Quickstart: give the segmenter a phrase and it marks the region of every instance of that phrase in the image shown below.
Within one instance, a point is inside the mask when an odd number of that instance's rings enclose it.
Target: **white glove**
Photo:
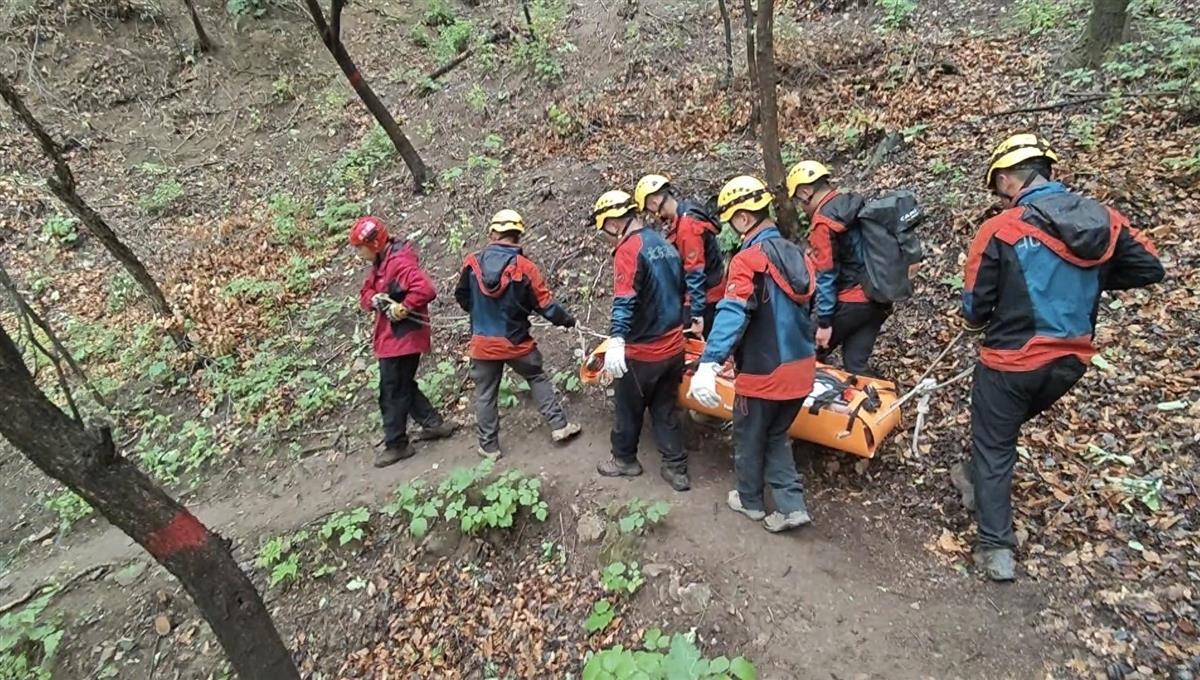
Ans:
[[[613,337],[609,339],[605,355],[603,371],[607,373],[614,379],[619,379],[625,375],[627,371],[627,367],[625,357],[625,338]]]
[[[720,366],[714,362],[700,363],[691,379],[688,395],[697,402],[707,408],[716,408],[721,405],[721,398],[716,389],[716,377]]]

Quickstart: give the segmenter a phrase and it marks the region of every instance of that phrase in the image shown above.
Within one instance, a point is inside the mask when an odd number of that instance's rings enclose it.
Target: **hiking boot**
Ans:
[[[457,422],[449,421],[444,421],[440,424],[432,427],[422,427],[414,439],[420,441],[429,441],[443,439],[447,438],[453,435],[458,428]]]
[[[810,514],[805,510],[797,510],[785,515],[777,511],[770,514],[763,520],[763,524],[767,531],[773,533],[777,533],[801,527],[810,524],[812,520]]]
[[[491,448],[479,445],[477,450],[479,455],[484,458],[495,461],[504,456],[499,446]]]
[[[975,492],[974,487],[971,481],[966,463],[961,462],[952,466],[950,470],[950,479],[953,485],[960,495],[960,500],[963,506],[970,512],[975,512],[976,508],[975,503]]]
[[[1008,548],[992,548],[990,549],[976,549],[973,555],[976,566],[983,570],[985,574],[990,580],[998,582],[1012,582],[1015,578],[1015,562],[1013,551]]]
[[[660,475],[671,487],[675,492],[682,492],[690,490],[690,481],[686,472],[681,470],[673,469],[665,466],[660,469]]]
[[[564,442],[569,440],[581,433],[581,426],[576,423],[569,423],[562,427],[551,431],[553,442]]]
[[[374,467],[379,468],[386,467],[402,460],[410,458],[415,455],[415,451],[409,442],[408,444],[388,446],[377,454],[374,461]]]
[[[727,502],[729,508],[745,516],[754,521],[758,521],[763,520],[766,516],[766,511],[750,509],[743,505],[737,490],[732,490],[728,493]]]
[[[597,471],[600,475],[608,477],[632,477],[639,476],[643,473],[643,469],[641,465],[638,461],[625,462],[615,458],[611,458],[597,465]]]

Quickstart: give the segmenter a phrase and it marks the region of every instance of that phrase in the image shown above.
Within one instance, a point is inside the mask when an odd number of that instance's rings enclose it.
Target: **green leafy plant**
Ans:
[[[42,242],[52,242],[56,245],[63,248],[71,247],[77,243],[79,235],[76,229],[79,221],[73,217],[55,214],[46,218],[42,225],[41,238]]]
[[[590,614],[585,620],[584,625],[585,630],[591,635],[604,630],[612,623],[616,615],[611,603],[607,600],[601,599],[594,604]]]
[[[1071,10],[1070,4],[1053,0],[1018,0],[1011,18],[1011,22],[1014,28],[1024,33],[1035,36],[1047,31],[1062,27]]]
[[[642,650],[626,649],[620,645],[587,655],[582,676],[583,680],[757,680],[757,670],[751,662],[741,656],[730,659],[722,655],[708,660],[696,646],[693,636],[684,634],[667,635],[657,628],[645,632]]]
[[[881,27],[883,31],[888,32],[906,28],[911,23],[911,18],[917,7],[915,0],[879,0],[879,5],[882,10]]]
[[[552,102],[546,110],[546,116],[554,133],[561,137],[569,137],[576,133],[579,129],[579,123],[568,113]]]
[[[184,197],[183,185],[178,180],[171,178],[167,178],[158,182],[150,194],[141,196],[138,200],[138,204],[141,209],[149,214],[156,215],[164,214],[176,206]]]
[[[1097,145],[1097,141],[1095,132],[1096,126],[1096,121],[1090,117],[1086,116],[1075,116],[1071,118],[1069,125],[1069,131],[1078,141],[1081,146],[1089,150],[1094,149]]]
[[[737,233],[730,225],[723,223],[721,232],[718,235],[717,240],[723,254],[728,255],[737,251],[741,245],[741,238]]]
[[[370,510],[364,506],[360,506],[352,510],[335,514],[329,517],[319,529],[318,534],[322,539],[330,540],[336,537],[338,545],[344,546],[354,541],[361,542],[365,537],[365,532],[371,516]]]
[[[268,12],[268,0],[226,0],[225,7],[227,14],[236,20],[244,17],[261,18]]]
[[[0,680],[50,680],[54,660],[65,632],[60,627],[61,617],[46,616],[46,610],[57,590],[49,588],[28,603],[0,616]]]
[[[415,47],[423,49],[429,47],[431,42],[429,32],[425,26],[421,24],[414,24],[409,31],[409,39]]]
[[[303,530],[289,535],[275,537],[269,540],[260,548],[256,561],[257,566],[261,569],[269,570],[269,587],[298,580],[300,575],[300,546],[311,537],[308,532]]]
[[[313,281],[312,264],[311,260],[301,255],[292,255],[288,260],[282,271],[284,279],[284,287],[289,293],[300,294],[307,292],[312,286]]]
[[[1190,156],[1169,157],[1164,160],[1164,164],[1171,169],[1177,171],[1181,171],[1189,175],[1200,174],[1200,145],[1198,145]]]
[[[1119,490],[1125,496],[1122,503],[1126,510],[1132,512],[1132,503],[1135,499],[1152,512],[1157,512],[1161,509],[1163,481],[1160,477],[1148,477],[1142,478],[1121,476],[1121,477],[1104,476],[1105,481]]]
[[[273,97],[278,102],[287,102],[295,99],[296,95],[292,79],[287,75],[279,75],[272,83]]]
[[[363,187],[372,174],[395,154],[395,147],[381,126],[375,125],[364,136],[358,145],[346,151],[335,161],[334,170],[337,180],[343,185]]]
[[[557,372],[553,375],[553,381],[562,391],[572,393],[579,392],[583,385],[581,380],[577,371],[568,369],[564,369]]]
[[[447,0],[426,0],[425,10],[423,14],[423,21],[427,26],[434,27],[449,25],[455,20],[455,15]]]
[[[466,100],[469,107],[472,111],[478,114],[482,114],[488,109],[489,97],[486,91],[476,82],[467,93]]]
[[[624,562],[618,561],[610,564],[602,570],[600,578],[602,587],[607,591],[615,593],[620,596],[632,596],[644,585],[645,579],[637,562]]]
[[[528,3],[534,40],[516,42],[514,49],[515,61],[531,72],[538,81],[545,85],[555,84],[563,78],[564,70],[561,58],[576,51],[575,46],[565,39],[565,21],[569,7],[565,0],[533,0]]]
[[[629,501],[624,507],[618,522],[618,527],[623,534],[643,534],[650,528],[661,523],[670,510],[670,504],[664,501],[659,501],[648,504],[644,501],[635,498]]]
[[[937,176],[943,175],[951,171],[951,167],[944,157],[939,156],[932,160],[929,165],[929,172],[934,175]]]
[[[529,386],[524,380],[519,378],[515,379],[510,375],[505,374],[502,379],[499,387],[498,402],[499,407],[503,409],[509,409],[514,408],[519,405],[519,394],[529,390]]]
[[[538,521],[544,521],[548,515],[548,506],[540,496],[540,480],[533,477],[523,477],[519,471],[512,470],[505,473],[482,489],[483,501],[477,505],[467,504],[457,515],[461,530],[466,534],[473,534],[482,529],[504,529],[511,528],[520,509],[527,508]],[[447,512],[446,519],[454,519]]]
[[[429,496],[427,486],[423,480],[417,479],[399,486],[394,493],[393,500],[381,510],[390,517],[403,513],[407,517],[409,534],[419,539],[426,535],[432,523],[439,517],[443,501],[439,496]]]
[[[436,406],[445,406],[450,396],[451,389],[455,387],[455,381],[457,377],[457,368],[453,361],[444,359],[436,364],[433,371],[427,372],[417,380],[422,393]]]
[[[92,507],[81,497],[72,491],[65,490],[45,500],[44,506],[58,517],[60,529],[60,533],[66,533],[76,522],[89,516],[93,511]]]
[[[326,234],[331,237],[337,237],[339,241],[353,220],[362,215],[364,208],[362,204],[349,200],[342,195],[334,194],[326,197],[320,209],[317,213],[317,219],[324,228]]]
[[[456,20],[440,29],[437,42],[433,46],[434,56],[439,64],[446,64],[470,46],[472,37],[475,32],[474,24],[466,20]]]

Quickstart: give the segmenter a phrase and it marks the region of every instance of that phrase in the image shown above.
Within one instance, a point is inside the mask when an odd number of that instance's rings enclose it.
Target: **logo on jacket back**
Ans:
[[[1024,236],[1014,244],[1015,249],[1022,251],[1034,249],[1039,249],[1043,247],[1043,244],[1038,240],[1030,236]]]
[[[652,262],[662,259],[678,256],[674,248],[668,245],[661,245],[643,249],[642,254],[647,260]]]

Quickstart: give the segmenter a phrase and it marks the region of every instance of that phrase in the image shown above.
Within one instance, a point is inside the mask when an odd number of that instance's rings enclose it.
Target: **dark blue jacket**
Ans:
[[[701,362],[723,363],[732,352],[737,370],[735,389],[737,395],[774,400],[787,400],[805,397],[811,392],[815,367],[815,350],[808,306],[814,291],[813,263],[799,246],[785,239],[773,224],[749,238],[731,261],[725,298],[720,302]]]
[[[1064,356],[1074,356],[1086,363],[1095,353],[1092,340],[1101,291],[1145,286],[1160,281],[1165,274],[1153,245],[1121,214],[1089,198],[1071,192],[1059,182],[1049,182],[1029,189],[1019,196],[1015,206],[986,221],[970,247],[966,261],[962,313],[968,323],[987,325],[979,359],[985,366],[1002,371],[1031,371]]]
[[[654,230],[642,228],[625,236],[617,245],[614,255],[614,298],[611,319],[610,336],[623,338],[626,343],[626,356],[635,360],[656,361],[676,356],[684,350],[682,330],[685,292],[682,261],[676,249]]]

